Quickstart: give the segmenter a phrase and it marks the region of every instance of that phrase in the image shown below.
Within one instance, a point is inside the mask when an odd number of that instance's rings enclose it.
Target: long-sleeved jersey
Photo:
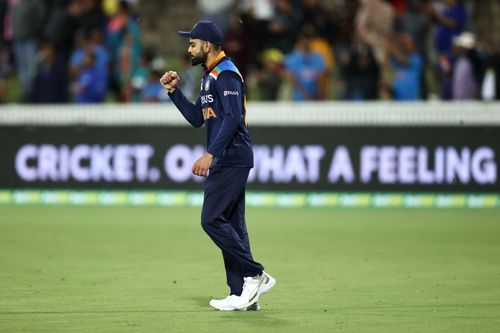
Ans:
[[[201,83],[200,95],[194,104],[185,97],[181,90],[177,88],[168,95],[189,123],[195,127],[205,124],[207,136],[207,152],[215,156],[212,166],[253,167],[253,154],[249,132],[247,126],[245,103],[246,102],[244,82],[237,68],[222,51],[216,58],[213,64],[206,70]]]

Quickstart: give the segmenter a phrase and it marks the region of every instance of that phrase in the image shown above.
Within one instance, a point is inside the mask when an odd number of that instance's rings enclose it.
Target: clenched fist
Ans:
[[[177,85],[180,80],[180,78],[177,73],[178,72],[172,71],[167,71],[162,77],[160,80],[161,85],[170,93],[171,93],[175,90]]]

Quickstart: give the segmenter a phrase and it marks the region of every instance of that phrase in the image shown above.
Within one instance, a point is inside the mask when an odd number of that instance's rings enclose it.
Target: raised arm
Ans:
[[[164,74],[160,80],[160,82],[167,91],[170,98],[185,118],[191,125],[195,127],[199,127],[203,125],[204,121],[203,116],[201,110],[201,101],[199,96],[195,104],[193,103],[185,97],[181,90],[177,88],[177,85],[180,80],[180,78],[176,72],[172,71],[169,71]]]

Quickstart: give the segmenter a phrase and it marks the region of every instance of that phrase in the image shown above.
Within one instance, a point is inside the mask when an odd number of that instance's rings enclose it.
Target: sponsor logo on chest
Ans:
[[[204,104],[213,103],[214,101],[213,96],[210,94],[206,94],[208,95],[202,95],[200,96],[201,100],[201,103]]]

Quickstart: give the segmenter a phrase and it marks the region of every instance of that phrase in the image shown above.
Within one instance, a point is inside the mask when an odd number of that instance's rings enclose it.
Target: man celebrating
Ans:
[[[207,152],[193,164],[192,172],[199,176],[207,176],[204,187],[205,191],[201,219],[202,228],[222,251],[230,294],[225,299],[209,301],[211,306],[220,311],[249,310],[259,310],[259,296],[273,288],[276,280],[264,271],[262,265],[254,260],[251,253],[245,221],[245,189],[249,172],[253,165],[253,154],[250,137],[247,127],[245,104],[246,99],[243,79],[237,68],[222,50],[223,36],[217,25],[210,21],[201,20],[189,31],[179,31],[180,36],[189,38],[188,53],[194,66],[201,64],[205,72],[201,85],[201,92],[195,104],[189,101],[177,86],[180,78],[176,72],[170,70],[164,74],[160,81],[168,93],[171,99],[189,123],[195,127],[199,127],[205,123],[207,134]]]

